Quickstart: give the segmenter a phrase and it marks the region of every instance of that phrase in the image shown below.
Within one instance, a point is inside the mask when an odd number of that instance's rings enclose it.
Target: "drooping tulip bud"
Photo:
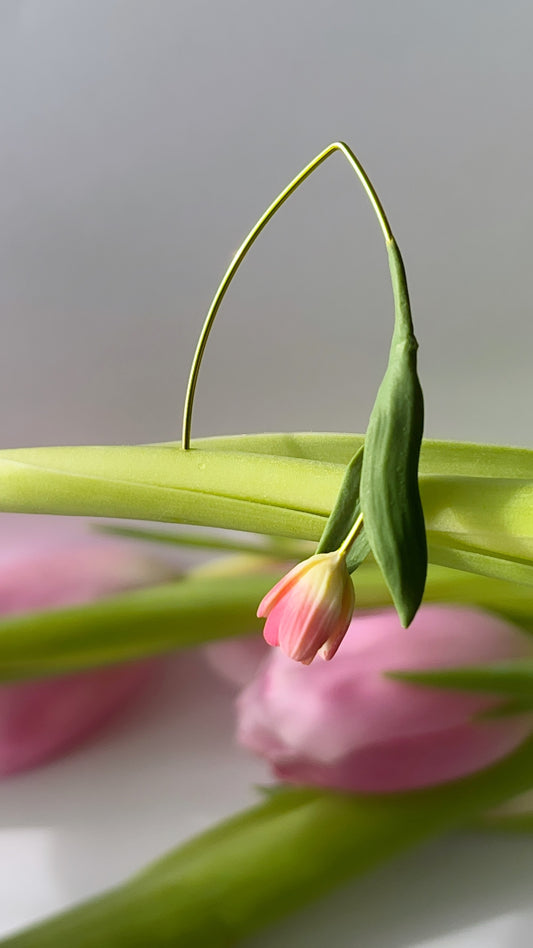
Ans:
[[[480,770],[513,750],[530,732],[533,726],[530,715],[479,719],[479,715],[499,704],[493,696],[424,687],[387,677],[387,672],[441,668],[494,662],[533,654],[531,641],[503,619],[472,609],[428,605],[422,607],[408,629],[402,629],[394,609],[361,615],[352,622],[336,660],[330,666],[315,662],[309,669],[288,660],[280,651],[270,653],[253,681],[242,691],[238,700],[238,738],[243,745],[268,760],[277,776],[289,782],[363,792],[396,792],[443,783]]]
[[[353,585],[346,566],[345,556],[338,550],[330,553],[316,554],[296,566],[277,583],[261,602],[257,612],[258,617],[267,617],[264,632],[265,639],[271,646],[278,646],[285,655],[305,665],[310,664],[318,653],[326,660],[331,659],[336,652],[348,628],[353,612],[355,599]]]

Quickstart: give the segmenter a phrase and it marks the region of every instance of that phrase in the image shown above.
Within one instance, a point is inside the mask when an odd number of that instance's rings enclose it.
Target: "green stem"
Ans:
[[[361,531],[363,527],[363,514],[360,513],[352,527],[338,549],[339,554],[343,555],[347,554],[350,548]]]
[[[104,447],[77,447],[22,449],[0,451],[0,509],[7,511],[145,519],[220,527],[299,539],[318,540],[334,502],[345,470],[342,464],[267,455],[208,450],[184,452],[162,446]],[[430,475],[419,478],[428,530],[457,535],[473,542],[481,550],[485,541],[507,556],[517,555],[531,561],[533,529],[533,481],[525,478],[441,476]]]
[[[280,577],[280,571],[241,575],[193,575],[179,581],[125,593],[92,603],[49,611],[4,617],[0,623],[0,681],[11,681],[63,674],[80,669],[136,660],[225,638],[260,632],[260,624],[256,617],[257,604]],[[531,626],[533,611],[533,593],[531,588],[444,568],[430,567],[425,593],[425,602],[464,604],[497,612],[521,626]],[[390,606],[390,597],[379,570],[374,564],[364,563],[357,573],[357,603],[360,610]]]
[[[332,154],[337,151],[343,154],[359,178],[372,204],[387,243],[393,240],[392,233],[385,214],[376,192],[362,165],[348,146],[341,142],[334,142],[314,158],[289,184],[275,199],[249,233],[237,251],[216,292],[206,317],[192,362],[184,406],[182,434],[182,448],[187,451],[190,446],[192,415],[194,398],[201,362],[214,321],[223,299],[237,270],[255,241],[271,218],[297,188]]]

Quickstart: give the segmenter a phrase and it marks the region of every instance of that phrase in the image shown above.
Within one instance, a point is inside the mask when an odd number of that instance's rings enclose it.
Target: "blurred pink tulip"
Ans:
[[[498,704],[495,698],[418,686],[384,677],[387,671],[439,668],[494,662],[533,654],[533,647],[527,636],[500,618],[473,609],[430,605],[422,607],[409,627],[403,630],[394,610],[362,614],[352,621],[337,660],[331,664],[315,663],[307,668],[291,661],[279,651],[271,652],[253,681],[241,693],[238,699],[238,738],[243,745],[268,760],[277,776],[291,783],[315,785],[348,791],[378,793],[405,791],[451,781],[484,768],[512,751],[533,730],[531,715],[476,721],[473,717]]]
[[[84,535],[76,522],[54,524],[51,518],[38,518],[35,530],[20,518],[2,517],[0,527],[4,527],[0,551],[0,616],[83,603],[125,590],[163,581],[176,573],[164,562],[143,554],[134,546],[105,538]],[[158,666],[155,661],[145,661],[54,678],[0,686],[0,775],[5,776],[37,765],[66,751],[101,727],[148,684]]]
[[[153,677],[155,666],[153,662],[144,662],[130,665],[97,670],[60,678],[45,679],[25,684],[3,685],[0,689],[0,776],[7,776],[36,766],[69,750],[89,737],[129,703]]]

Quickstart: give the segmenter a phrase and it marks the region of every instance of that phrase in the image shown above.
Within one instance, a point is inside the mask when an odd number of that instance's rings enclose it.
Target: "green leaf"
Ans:
[[[437,531],[442,535],[436,539],[442,543],[444,533],[448,536],[451,544],[455,542],[470,544],[486,554],[494,553],[525,562],[533,562],[533,479],[511,478],[490,478],[455,476],[432,476],[421,478],[424,511],[429,531]]]
[[[489,810],[477,818],[474,822],[474,827],[479,829],[509,832],[531,833],[533,829],[533,794],[531,790],[510,799],[500,806]]]
[[[68,447],[0,450],[0,509],[7,511],[143,519],[187,523],[318,541],[334,504],[345,472],[345,465],[297,458],[243,453],[143,446]],[[499,544],[519,537],[531,547],[533,539],[533,480],[432,474],[419,478],[428,529],[476,538],[483,536]]]
[[[421,447],[419,469],[421,474],[443,474],[454,476],[512,478],[533,479],[533,450],[508,446],[463,442],[423,439]],[[364,443],[364,434],[297,432],[299,433],[272,433],[209,437],[195,440],[193,444],[196,448],[212,451],[228,451],[283,456],[345,465],[349,463],[353,455]],[[173,442],[166,445],[178,448],[180,443]]]
[[[533,833],[533,813],[525,814],[507,815],[489,815],[482,817],[474,822],[474,828],[495,831],[510,833]]]
[[[24,512],[45,512],[194,524],[317,540],[328,516],[344,471],[342,466],[281,457],[181,449],[161,446],[78,446],[69,448],[18,449],[0,452],[0,509]]]
[[[360,511],[359,491],[363,456],[363,448],[359,448],[347,466],[335,504],[325,527],[317,548],[316,553],[327,553],[338,549],[358,518]],[[346,556],[346,565],[350,573],[354,572],[366,558],[370,552],[370,548],[364,526],[350,547]]]
[[[527,585],[533,585],[533,562],[531,557],[522,556],[500,553],[469,542],[460,536],[447,534],[437,531],[428,531],[429,551],[431,562],[444,566],[468,571],[489,577],[493,577]],[[515,538],[515,543],[519,549],[519,538]]]
[[[489,709],[474,716],[474,720],[492,720],[502,718],[506,718],[521,714],[533,710],[533,694],[532,696],[521,698],[515,698],[507,700],[495,707]]]
[[[304,546],[293,544],[287,541],[273,541],[260,543],[241,540],[235,540],[203,533],[188,533],[158,529],[151,529],[139,527],[126,527],[107,524],[102,525],[97,523],[92,525],[96,532],[128,539],[139,540],[144,542],[205,550],[214,550],[225,552],[256,554],[262,557],[268,556],[281,558],[285,560],[296,560],[310,554]]]
[[[274,447],[288,451],[278,436],[265,436],[262,443],[266,453],[240,453],[223,450],[193,449],[187,452],[168,446],[127,446],[41,448],[0,451],[0,510],[65,514],[188,523],[281,536],[318,542],[336,499],[345,471],[345,464],[295,457],[269,455],[265,450],[269,437]],[[438,449],[433,473],[421,475],[420,486],[428,530],[449,535],[451,544],[472,543],[490,553],[521,558],[523,562],[510,563],[506,574],[509,579],[523,575],[523,563],[533,563],[533,479],[509,477],[509,466],[514,463],[523,475],[533,454],[514,449],[451,445]],[[442,473],[443,458],[449,456],[450,471],[475,471],[475,447],[489,470],[502,472],[503,477]],[[315,436],[316,451],[321,443],[334,447],[340,437],[342,451],[346,451],[345,436]],[[285,435],[287,442],[299,436]]]
[[[402,623],[405,627],[410,624],[422,600],[427,570],[427,551],[424,518],[418,484],[418,466],[423,427],[423,399],[416,366],[417,343],[414,335],[404,268],[399,251],[393,240],[388,246],[395,305],[395,324],[387,369],[376,398],[366,433],[361,478],[361,502],[366,532],[372,552],[383,573]]]
[[[518,660],[477,666],[469,666],[447,669],[410,672],[388,672],[388,677],[433,687],[455,690],[480,692],[495,695],[500,695],[515,699],[533,700],[533,659],[523,658]]]
[[[259,632],[260,624],[256,617],[257,604],[280,576],[277,572],[237,576],[203,576],[125,593],[89,604],[7,617],[0,621],[0,680],[13,680],[60,674],[79,669],[134,660],[227,637]]]
[[[294,789],[283,790],[257,806],[208,831],[162,858],[119,888],[2,941],[4,948],[149,948],[229,948],[284,915],[302,907],[344,881],[363,874],[415,844],[474,819],[478,815],[529,789],[533,781],[533,739],[498,764],[468,779],[437,788],[410,794],[364,797]]]

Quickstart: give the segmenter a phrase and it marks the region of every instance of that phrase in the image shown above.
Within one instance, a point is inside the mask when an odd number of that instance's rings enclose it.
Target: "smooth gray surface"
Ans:
[[[449,3],[274,0],[268,2],[173,0],[46,0],[4,0],[0,5],[0,314],[0,444],[161,440],[177,436],[189,362],[207,307],[233,251],[277,192],[329,141],[342,137],[358,152],[379,190],[406,260],[418,335],[429,435],[531,444],[531,304],[529,234],[533,217],[532,34],[533,8],[529,2],[482,0]],[[199,434],[256,430],[363,430],[385,363],[391,327],[391,304],[386,257],[377,223],[348,165],[336,155],[291,200],[257,243],[223,306],[201,374],[194,431]]]

